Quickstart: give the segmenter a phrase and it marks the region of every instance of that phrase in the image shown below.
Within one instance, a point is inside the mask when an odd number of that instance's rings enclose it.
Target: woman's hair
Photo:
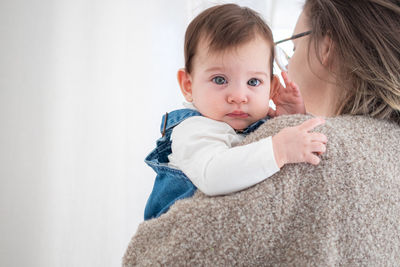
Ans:
[[[399,0],[306,0],[304,10],[308,18],[309,27],[312,32],[310,40],[318,51],[318,41],[325,36],[329,36],[333,42],[333,54],[330,63],[337,65],[337,79],[345,88],[336,114],[367,115],[377,118],[392,120],[400,124],[400,11]]]
[[[224,4],[211,7],[203,11],[195,18],[191,22],[186,30],[184,46],[185,66],[187,72],[191,74],[193,61],[200,40],[206,40],[209,44],[209,50],[214,52],[236,47],[252,40],[259,35],[271,44],[270,66],[271,70],[271,80],[272,78],[272,71],[274,56],[274,46],[272,32],[259,14],[250,8],[242,7],[235,4]]]

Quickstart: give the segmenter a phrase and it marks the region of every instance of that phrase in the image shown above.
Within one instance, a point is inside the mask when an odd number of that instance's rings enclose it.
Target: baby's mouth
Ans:
[[[233,111],[235,112],[228,113],[227,116],[234,118],[246,118],[250,115],[249,114],[242,111]]]

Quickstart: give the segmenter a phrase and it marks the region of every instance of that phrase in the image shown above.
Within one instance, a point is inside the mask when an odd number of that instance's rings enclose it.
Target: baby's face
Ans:
[[[190,76],[192,90],[192,94],[185,98],[194,104],[197,109],[205,116],[218,121],[222,121],[227,123],[233,128],[238,130],[243,129],[266,116],[269,108],[269,99],[271,79],[270,74],[270,56],[271,46],[267,41],[261,38],[255,38],[254,40],[235,48],[218,52],[209,52],[207,44],[204,40],[200,42],[195,55],[193,63],[193,70]]]

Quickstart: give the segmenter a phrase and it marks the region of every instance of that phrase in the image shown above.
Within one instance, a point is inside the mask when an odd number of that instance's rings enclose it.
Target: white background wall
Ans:
[[[206,7],[223,1],[177,0],[164,1],[100,0],[0,0],[0,266],[97,266],[120,266],[122,256],[129,241],[143,217],[143,210],[155,177],[153,172],[143,161],[159,136],[160,117],[166,111],[180,107],[182,101],[176,80],[176,70],[183,66],[183,38],[185,29],[190,20]],[[301,0],[250,0],[234,2],[251,7],[260,12],[272,27],[277,40],[290,35],[301,8]]]

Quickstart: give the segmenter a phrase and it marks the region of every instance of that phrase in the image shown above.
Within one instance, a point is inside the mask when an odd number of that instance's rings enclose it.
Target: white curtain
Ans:
[[[205,7],[222,1],[175,0],[171,1],[95,0],[0,0],[0,266],[120,266],[124,250],[142,219],[144,206],[154,180],[154,172],[142,162],[159,136],[159,123],[162,113],[180,107],[182,99],[176,81],[176,70],[183,65],[183,35],[188,22]],[[252,7],[261,13],[273,25],[286,21],[275,30],[289,34],[301,7],[298,1],[253,0],[233,2]],[[288,4],[293,5],[290,16],[286,15]]]

